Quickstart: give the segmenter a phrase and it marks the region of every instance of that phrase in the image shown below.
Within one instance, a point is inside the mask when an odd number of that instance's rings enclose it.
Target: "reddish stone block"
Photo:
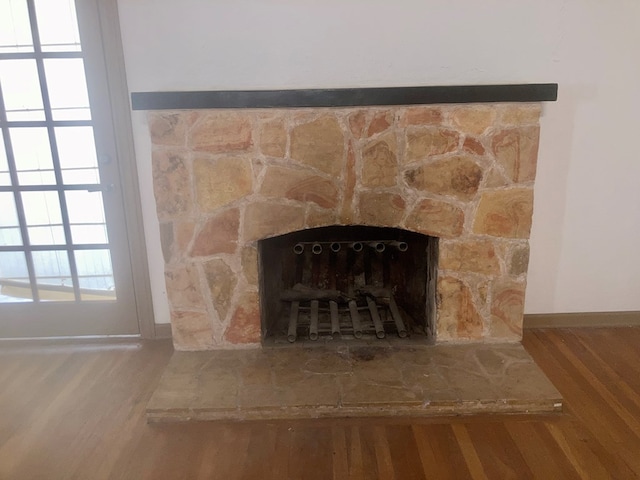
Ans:
[[[352,134],[356,139],[360,139],[363,135],[366,124],[367,117],[365,111],[360,110],[350,114],[348,118],[349,127]]]
[[[191,256],[195,257],[212,255],[220,253],[234,253],[237,247],[240,215],[238,208],[233,208],[222,212],[215,216],[210,218],[198,232],[191,250]]]
[[[417,190],[442,195],[452,196],[465,201],[471,200],[476,194],[483,176],[483,171],[470,157],[455,157],[446,158],[405,171],[405,179],[408,186]]]
[[[215,153],[243,151],[248,150],[252,145],[252,130],[250,118],[246,113],[223,111],[215,111],[204,114],[202,117],[193,127],[189,136],[188,143],[194,150]]]
[[[535,126],[512,128],[499,131],[493,137],[491,143],[491,147],[497,162],[510,179],[517,183],[532,182],[535,178],[537,165],[537,161],[539,137],[539,127]]]
[[[407,162],[424,159],[434,155],[439,155],[457,151],[460,137],[458,132],[452,130],[436,127],[429,127],[431,128],[422,129],[418,131],[414,131],[407,134],[407,144],[405,158]]]
[[[504,279],[499,279],[492,285],[491,322],[490,332],[493,338],[507,338],[515,340],[520,340],[522,336],[522,327],[524,308],[525,284]]]
[[[312,202],[324,208],[332,208],[336,206],[338,202],[338,190],[334,182],[326,178],[305,170],[293,168],[277,166],[268,166],[259,194],[269,197],[282,198],[286,198],[303,202]]]
[[[437,291],[438,303],[438,313],[437,334],[440,339],[477,339],[482,337],[483,333],[483,321],[476,308],[470,290],[462,281],[452,277],[444,277],[438,279]]]
[[[469,153],[474,154],[480,156],[485,155],[486,151],[484,147],[480,141],[476,139],[470,137],[466,137],[463,143],[463,150]]]
[[[238,304],[238,307],[233,316],[227,329],[224,334],[224,339],[228,342],[234,344],[238,344],[259,343],[261,338],[260,308],[259,303],[259,298],[257,292],[249,291],[242,296]]]
[[[464,222],[464,212],[458,207],[452,204],[446,202],[429,199],[425,199],[418,204],[410,214],[405,222],[405,227],[410,230],[429,235],[448,238],[457,237],[462,234]]]
[[[381,133],[387,130],[393,123],[393,114],[388,111],[383,112],[377,112],[373,117],[371,121],[367,130],[367,136],[370,137],[377,134]]]
[[[404,110],[400,120],[400,126],[405,127],[413,125],[438,125],[442,123],[443,118],[443,114],[441,109],[437,107],[412,107]]]

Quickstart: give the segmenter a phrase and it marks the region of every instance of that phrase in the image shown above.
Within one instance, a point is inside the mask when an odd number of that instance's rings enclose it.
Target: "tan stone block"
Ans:
[[[335,210],[331,209],[325,209],[317,207],[311,206],[306,210],[305,228],[313,228],[332,225],[336,224],[336,219]]]
[[[347,157],[345,172],[345,176],[343,202],[340,212],[340,221],[344,224],[352,224],[354,216],[353,207],[353,202],[356,183],[355,160],[355,156],[353,143],[350,141],[348,146]]]
[[[367,130],[367,138],[372,136],[383,132],[390,128],[393,123],[393,115],[390,111],[376,112],[371,121]]]
[[[366,225],[383,226],[389,226],[393,227],[399,225],[404,215],[406,206],[405,202],[401,195],[385,192],[365,192],[360,194],[359,199],[359,204],[360,222]]]
[[[262,125],[260,133],[260,150],[263,155],[280,158],[284,158],[286,153],[287,137],[283,119],[276,119]]]
[[[441,241],[439,247],[440,256],[439,259],[439,268],[446,270],[454,270],[462,272],[470,272],[491,275],[496,275],[500,273],[500,266],[493,242],[484,240],[470,240],[461,242]]]
[[[348,118],[349,127],[352,134],[356,139],[362,138],[366,124],[367,116],[365,111],[361,110],[350,114]]]
[[[510,105],[504,105],[499,109],[501,110],[500,123],[517,126],[524,125],[537,125],[538,123],[542,108],[540,104],[528,104],[522,105],[512,104]]]
[[[417,190],[443,195],[449,195],[465,201],[472,199],[477,193],[483,174],[482,168],[469,157],[455,156],[429,163],[406,171],[404,176],[408,186]]]
[[[458,107],[452,114],[453,121],[463,132],[478,135],[480,135],[484,133],[488,127],[494,124],[497,114],[495,107],[477,106]]]
[[[246,207],[244,219],[244,242],[246,243],[265,238],[299,230],[304,227],[305,217],[305,210],[303,206],[286,205],[275,203],[253,203]]]
[[[165,113],[151,112],[148,117],[148,121],[151,140],[153,145],[179,146],[185,146],[186,142],[186,136],[188,128],[188,123],[185,118],[185,114],[179,113]]]
[[[441,109],[437,107],[413,107],[405,109],[402,113],[399,126],[404,127],[415,125],[438,125],[442,123],[443,118],[443,114]]]
[[[201,350],[213,348],[214,344],[213,332],[211,323],[207,314],[203,312],[187,311],[179,311],[173,310],[171,313],[171,322],[173,343],[176,350]]]
[[[174,227],[175,245],[177,250],[181,256],[185,255],[192,240],[196,225],[194,221],[174,221]]]
[[[195,150],[216,153],[246,151],[252,146],[252,130],[250,118],[248,114],[241,112],[216,111],[204,114],[200,120],[194,125],[189,136],[188,144]]]
[[[193,163],[196,194],[199,207],[204,212],[213,212],[219,208],[242,198],[252,192],[252,184],[253,180],[250,158],[225,157],[216,159],[204,158],[196,158]]]
[[[486,151],[482,143],[478,140],[471,137],[466,137],[463,143],[463,150],[469,153],[474,154],[480,156],[485,155]]]
[[[441,201],[429,199],[424,199],[416,206],[407,219],[405,223],[405,227],[410,230],[429,235],[448,238],[460,236],[463,230],[464,220],[464,212],[458,207],[449,203]]]
[[[152,157],[153,181],[157,212],[160,220],[186,214],[190,212],[192,203],[192,199],[188,163],[185,157],[180,153],[161,151],[154,151]]]
[[[294,127],[291,133],[291,158],[295,161],[311,166],[333,176],[339,175],[342,169],[344,152],[344,134],[335,116],[324,116],[314,121]]]
[[[459,133],[445,128],[433,127],[428,128],[411,132],[407,134],[406,162],[409,162],[426,158],[433,155],[439,155],[453,152],[457,150],[459,141]]]
[[[303,202],[313,202],[324,208],[332,208],[337,205],[339,192],[334,182],[326,178],[313,173],[307,170],[278,166],[268,166],[260,191],[262,195],[269,197],[282,198],[286,198]]]
[[[191,256],[207,256],[220,253],[234,253],[236,249],[238,240],[239,220],[239,211],[236,207],[222,212],[209,219],[199,230],[193,243],[191,251]]]
[[[365,147],[362,154],[362,185],[370,187],[389,187],[397,185],[398,162],[396,155],[396,142],[394,134],[388,134]]]
[[[249,285],[258,286],[259,277],[258,270],[258,257],[256,248],[251,246],[247,246],[242,249],[241,256],[241,260],[242,270],[246,280]]]
[[[530,249],[528,244],[516,247],[515,247],[511,253],[508,270],[511,275],[518,276],[526,273],[528,269]]]
[[[443,277],[438,279],[437,289],[438,303],[438,311],[437,334],[438,338],[445,339],[462,339],[481,338],[483,333],[483,321],[476,308],[469,288],[461,281],[452,277]]]
[[[229,325],[224,334],[224,339],[233,344],[259,343],[261,338],[261,329],[260,310],[258,292],[248,291],[241,298],[238,304],[238,308],[233,315]]]
[[[504,187],[509,185],[510,183],[504,176],[497,168],[491,168],[487,174],[485,175],[485,179],[483,187],[486,188],[499,188]]]
[[[518,188],[505,190],[484,192],[481,197],[473,228],[474,233],[511,238],[529,238],[533,207],[533,190],[529,188]]]
[[[168,297],[173,308],[204,308],[205,305],[200,286],[200,280],[196,265],[188,264],[165,269],[165,280]]]
[[[213,303],[216,310],[221,321],[225,320],[229,311],[234,290],[237,284],[237,276],[225,262],[219,259],[214,259],[203,264],[203,268]]]
[[[521,339],[522,335],[522,327],[524,307],[525,287],[524,283],[514,282],[507,279],[498,279],[493,283],[491,291],[491,321],[490,332],[492,338],[507,338],[517,340]]]
[[[507,129],[497,132],[492,138],[491,147],[497,162],[502,168],[509,178],[515,182],[529,182],[535,180],[537,162],[539,135],[539,127],[535,126],[525,127]]]

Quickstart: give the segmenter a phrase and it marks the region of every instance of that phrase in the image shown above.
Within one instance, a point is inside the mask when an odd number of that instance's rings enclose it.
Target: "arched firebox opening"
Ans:
[[[331,341],[357,339],[408,338],[424,338],[426,342],[433,340],[435,329],[435,299],[438,252],[438,238],[395,228],[360,226],[331,226],[298,231],[258,241],[262,338],[264,343],[292,343],[302,341]]]

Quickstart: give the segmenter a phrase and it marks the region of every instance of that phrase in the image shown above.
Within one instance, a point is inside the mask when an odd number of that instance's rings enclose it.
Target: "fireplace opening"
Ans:
[[[401,338],[423,338],[427,341],[433,340],[435,329],[435,299],[438,246],[438,238],[399,229],[362,226],[332,226],[299,231],[258,241],[262,337],[264,343],[292,343],[302,341]]]

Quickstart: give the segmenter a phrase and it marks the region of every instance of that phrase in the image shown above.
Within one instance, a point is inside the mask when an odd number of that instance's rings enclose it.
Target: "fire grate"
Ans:
[[[432,237],[394,229],[378,229],[370,227],[331,227],[327,230],[295,232],[275,239],[268,239],[261,245],[262,301],[266,327],[265,338],[284,339],[291,343],[302,341],[366,339],[382,339],[392,336],[404,338],[414,335],[431,335],[427,317],[432,308],[427,299],[435,281],[429,282],[429,272],[434,275],[436,267],[427,268],[434,251]]]

